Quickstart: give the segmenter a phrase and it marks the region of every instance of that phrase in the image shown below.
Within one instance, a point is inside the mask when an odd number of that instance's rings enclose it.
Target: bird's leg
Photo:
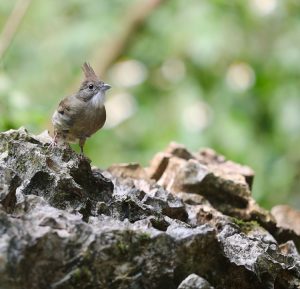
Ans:
[[[50,144],[47,149],[47,151],[51,150],[52,149],[56,146],[57,146],[58,142],[58,134],[56,130],[54,133],[54,136]]]
[[[80,138],[79,140],[80,152],[81,150],[80,155],[81,157],[85,157],[84,156],[83,148],[86,140],[86,138]]]
[[[53,142],[51,142],[55,145],[57,145],[58,139],[58,134],[55,130],[54,135]]]

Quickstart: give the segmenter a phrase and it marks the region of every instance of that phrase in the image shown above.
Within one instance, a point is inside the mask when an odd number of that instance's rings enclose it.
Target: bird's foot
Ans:
[[[85,159],[86,157],[84,155],[83,149],[86,139],[86,137],[80,137],[79,140],[80,151],[80,155],[79,155],[81,159]]]
[[[56,137],[54,137],[50,143],[47,149],[47,152],[51,151],[56,147],[58,146],[58,142]]]
[[[92,161],[84,154],[83,149],[82,147],[79,154],[79,158],[81,161],[85,161],[86,163],[86,161],[90,163]]]

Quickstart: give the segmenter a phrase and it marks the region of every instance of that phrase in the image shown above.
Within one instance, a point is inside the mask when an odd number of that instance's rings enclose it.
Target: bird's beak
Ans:
[[[108,84],[104,84],[101,88],[104,92],[105,91],[111,88],[112,87]]]

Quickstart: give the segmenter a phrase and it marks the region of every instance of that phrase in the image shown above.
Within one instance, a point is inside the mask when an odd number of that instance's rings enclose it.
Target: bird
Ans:
[[[106,110],[104,104],[107,90],[112,87],[98,78],[90,64],[85,62],[82,67],[85,79],[82,82],[78,91],[74,94],[63,98],[60,102],[52,117],[52,122],[54,129],[54,135],[53,144],[57,145],[59,141],[70,143],[78,141],[80,148],[80,155],[84,156],[83,149],[87,138],[88,138],[102,128],[106,120]]]

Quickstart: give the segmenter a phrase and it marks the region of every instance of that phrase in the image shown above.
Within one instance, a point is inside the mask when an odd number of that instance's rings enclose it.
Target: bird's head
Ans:
[[[93,99],[93,97],[103,96],[104,98],[105,92],[105,91],[111,88],[111,86],[105,83],[98,78],[93,69],[89,64],[85,62],[82,67],[82,69],[84,73],[85,78],[81,85],[81,86],[78,93],[79,97],[83,99],[84,101],[88,101]]]

